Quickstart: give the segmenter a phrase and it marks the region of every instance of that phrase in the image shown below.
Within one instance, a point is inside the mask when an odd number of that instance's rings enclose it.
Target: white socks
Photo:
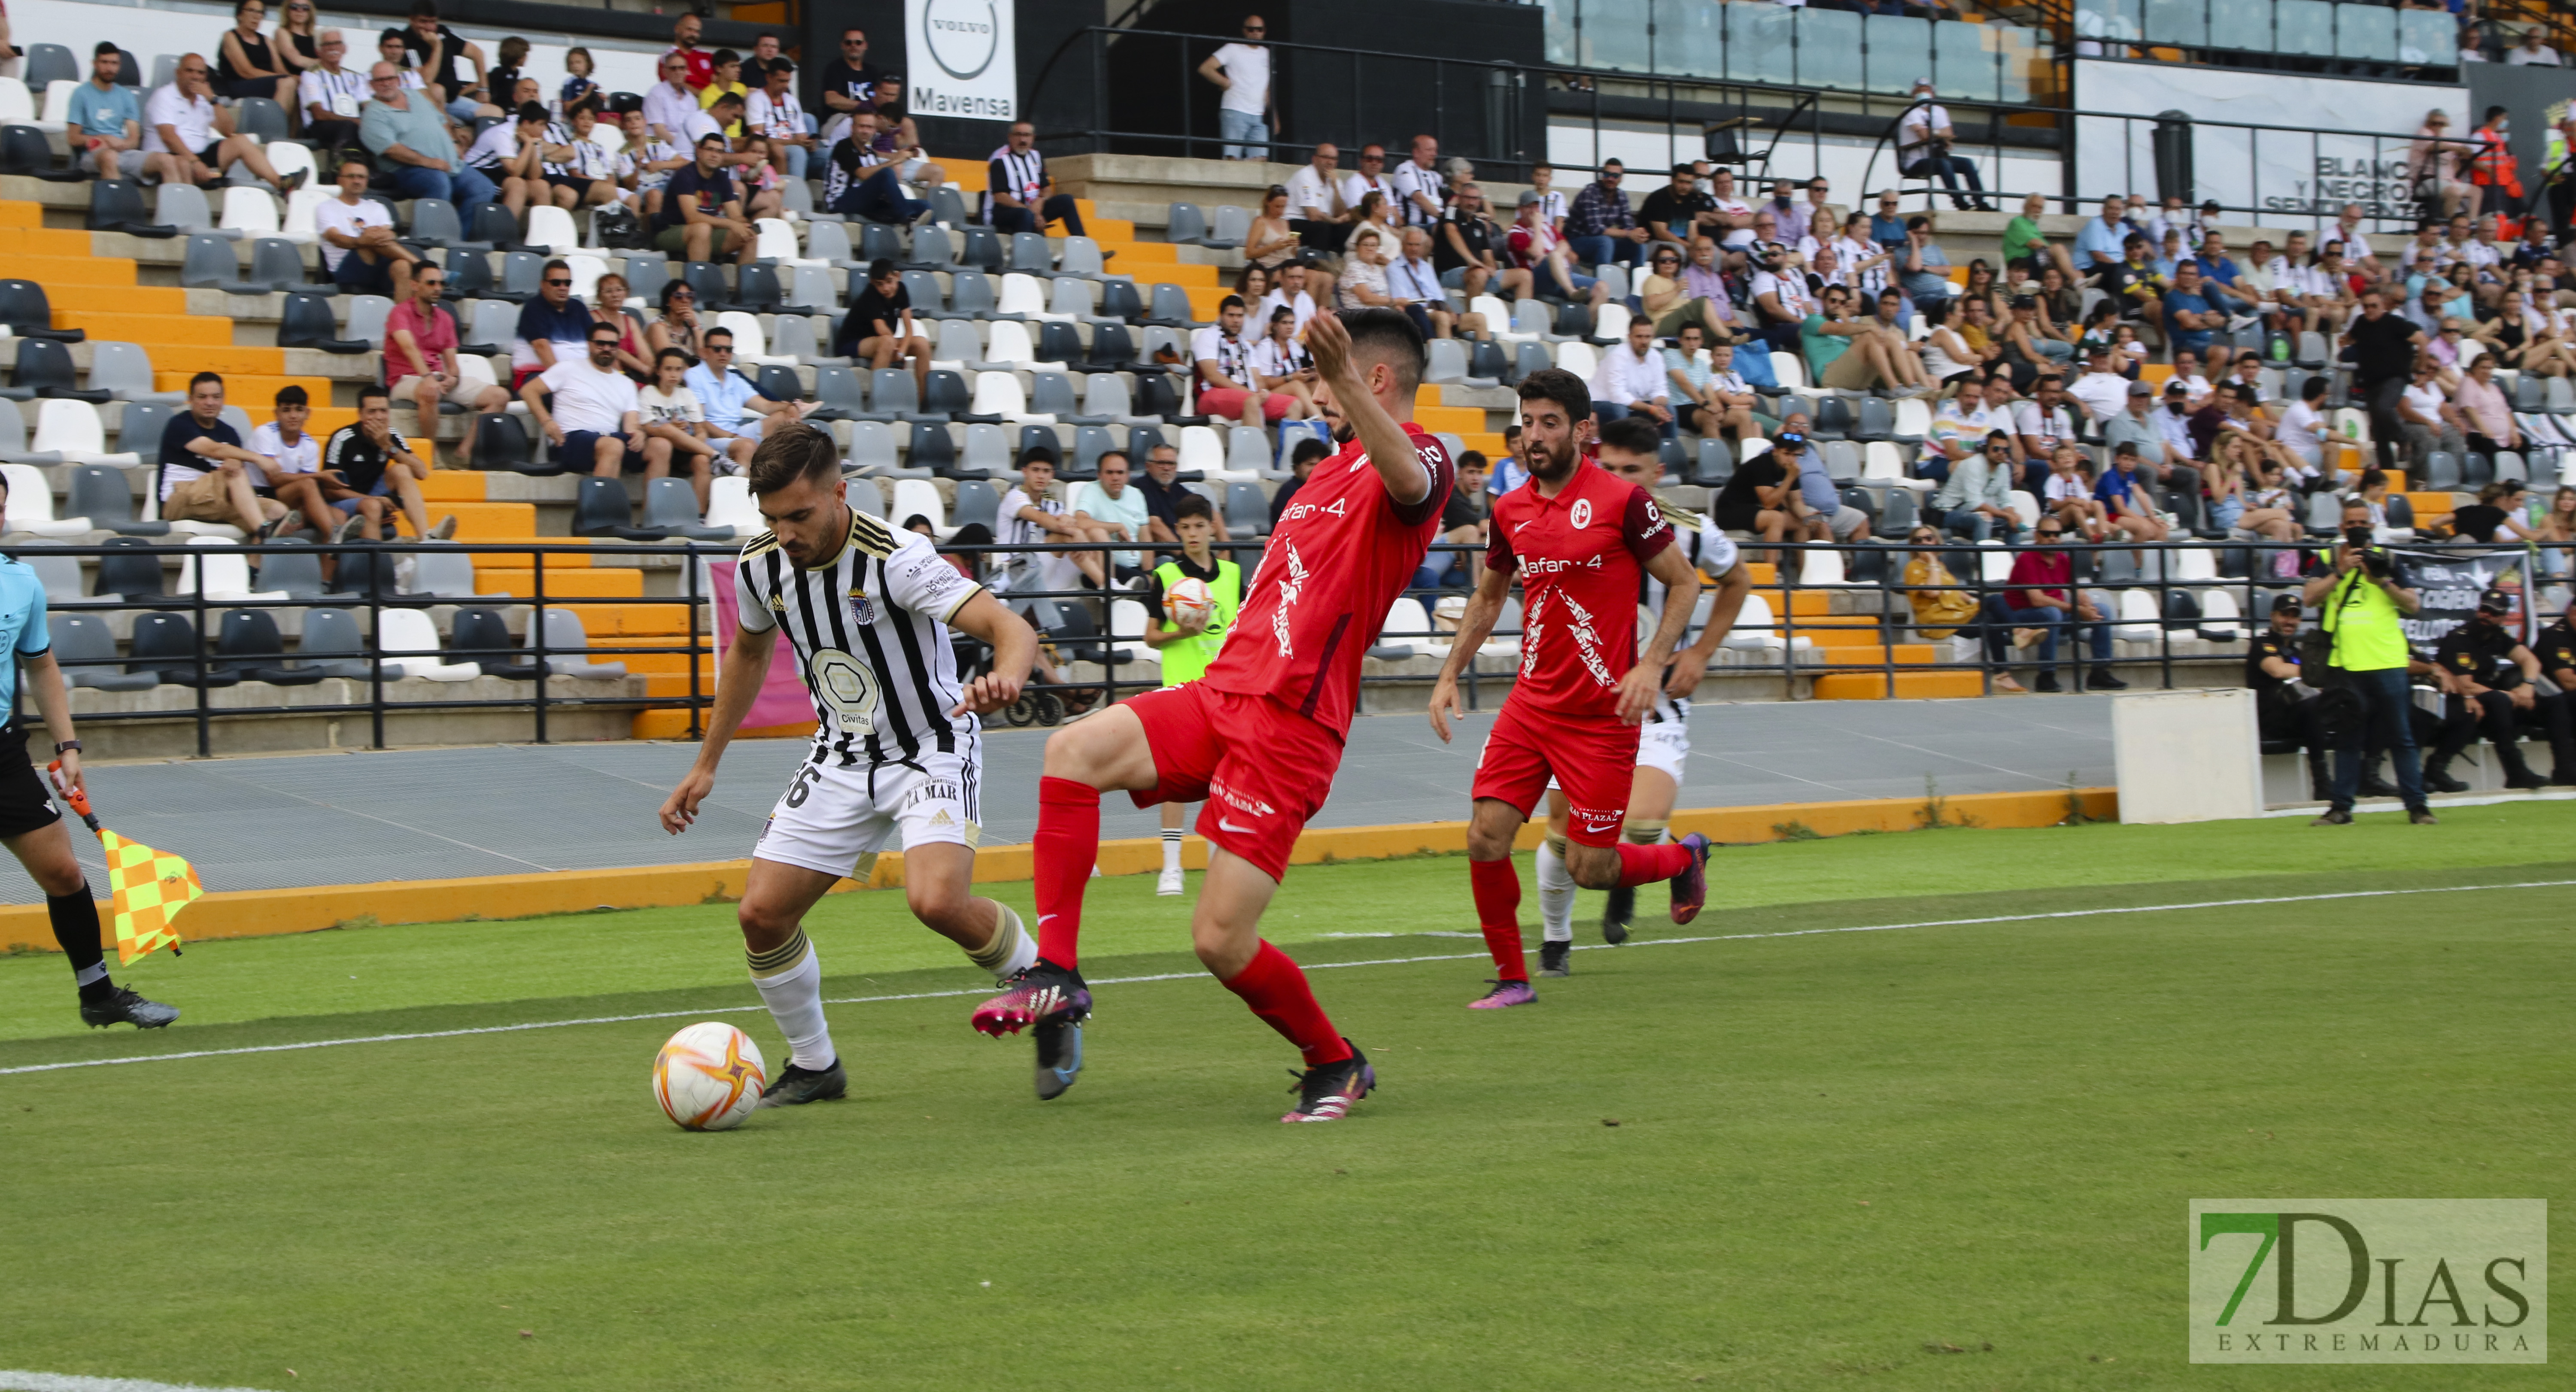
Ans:
[[[1182,846],[1183,830],[1179,828],[1166,828],[1161,831],[1162,867],[1165,873],[1179,872],[1182,867]]]
[[[1022,919],[1008,906],[995,902],[998,918],[994,934],[983,949],[967,951],[967,955],[976,965],[993,973],[997,980],[1007,980],[1035,962],[1038,952],[1037,944],[1026,931]]]
[[[818,957],[800,928],[792,939],[775,950],[750,955],[753,982],[789,1045],[791,1063],[815,1072],[827,1068],[838,1058],[824,1018],[820,988],[822,976]]]
[[[1577,887],[1566,864],[1557,839],[1552,837],[1544,839],[1535,856],[1544,941],[1569,943],[1573,937],[1572,923]]]

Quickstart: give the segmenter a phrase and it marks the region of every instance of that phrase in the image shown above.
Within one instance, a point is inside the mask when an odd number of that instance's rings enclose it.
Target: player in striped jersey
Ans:
[[[1751,591],[1751,578],[1737,545],[1709,518],[1664,504],[1664,514],[1674,528],[1676,548],[1714,586],[1703,630],[1674,656],[1662,692],[1644,719],[1623,830],[1623,837],[1633,844],[1653,844],[1666,838],[1690,746],[1689,700]],[[1576,884],[1565,863],[1569,809],[1564,793],[1551,787],[1548,796],[1548,831],[1535,860],[1542,919],[1541,973],[1550,976],[1568,976]],[[1651,491],[1661,475],[1660,441],[1651,423],[1629,419],[1601,425],[1597,464],[1617,477]],[[1626,941],[1634,907],[1634,887],[1610,888],[1602,926],[1604,940],[1614,945]],[[1661,612],[1666,586],[1649,574],[1642,588],[1642,603],[1648,613]]]
[[[800,423],[765,437],[750,463],[749,488],[771,529],[744,546],[735,576],[738,631],[719,671],[714,715],[697,761],[660,810],[666,832],[683,832],[713,788],[717,764],[763,682],[777,637],[787,635],[818,716],[813,746],[760,833],[738,915],[754,982],[790,1045],[791,1063],[763,1094],[763,1107],[842,1097],[847,1079],[823,1018],[820,964],[800,925],[805,914],[842,876],[865,881],[881,845],[900,828],[908,905],[920,922],[956,942],[974,962],[1006,980],[1036,960],[1036,945],[1014,911],[969,893],[983,777],[979,716],[1015,701],[1037,652],[1034,630],[946,562],[924,538],[850,508],[830,434]],[[1038,1035],[1040,1097],[1061,1094],[1080,1067],[1079,1023]],[[948,635],[953,627],[993,646],[991,671],[961,684]]]

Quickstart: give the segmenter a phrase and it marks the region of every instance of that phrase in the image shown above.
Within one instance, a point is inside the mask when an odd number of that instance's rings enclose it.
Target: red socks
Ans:
[[[1076,781],[1047,775],[1039,783],[1039,823],[1032,842],[1033,881],[1039,954],[1044,960],[1069,970],[1076,968],[1083,897],[1096,862],[1100,836],[1100,795],[1098,790]]]
[[[1299,1049],[1308,1068],[1321,1067],[1350,1058],[1352,1051],[1316,1001],[1304,974],[1292,959],[1264,939],[1251,963],[1224,985],[1244,1000],[1253,1013]]]
[[[1509,858],[1490,861],[1470,861],[1471,883],[1480,926],[1500,978],[1506,981],[1527,981],[1527,973],[1517,915],[1521,894],[1515,866]]]
[[[1621,860],[1620,886],[1625,888],[1671,879],[1689,868],[1692,858],[1692,850],[1679,842],[1652,845],[1619,844],[1616,848]]]

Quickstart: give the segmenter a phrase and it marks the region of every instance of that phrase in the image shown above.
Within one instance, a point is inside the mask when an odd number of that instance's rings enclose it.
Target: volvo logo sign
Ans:
[[[919,0],[912,8],[907,37],[909,68],[909,108],[913,115],[1009,120],[1016,116],[1015,12],[1013,0]]]

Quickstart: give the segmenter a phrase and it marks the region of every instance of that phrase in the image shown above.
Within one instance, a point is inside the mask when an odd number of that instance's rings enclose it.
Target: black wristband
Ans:
[[[82,743],[77,739],[59,742],[55,746],[55,753],[59,755],[68,752],[79,752],[82,748]]]

